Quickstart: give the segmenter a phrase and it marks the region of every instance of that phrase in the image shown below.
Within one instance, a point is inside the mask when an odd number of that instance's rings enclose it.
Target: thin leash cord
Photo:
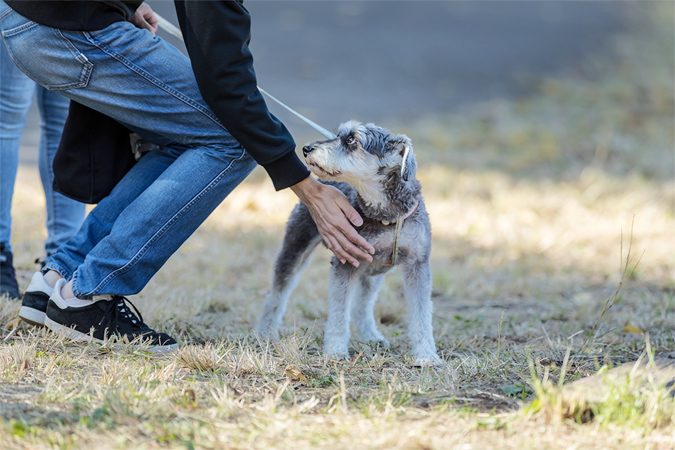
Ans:
[[[291,108],[258,86],[258,90],[263,94],[267,96],[272,100],[287,110],[328,139],[336,139],[336,135],[307,118]],[[171,35],[184,42],[182,34],[179,28],[172,23],[155,12],[159,27]]]
[[[405,219],[403,215],[399,215],[396,223],[394,237],[392,256],[392,264],[396,265],[398,257],[399,251],[400,241],[400,237],[403,225]],[[407,161],[409,155],[410,147],[406,146],[402,160],[401,166],[401,178],[403,179],[404,174]]]

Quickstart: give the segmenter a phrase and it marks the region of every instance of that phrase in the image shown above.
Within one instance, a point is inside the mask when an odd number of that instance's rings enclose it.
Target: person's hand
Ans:
[[[137,27],[143,29],[150,31],[153,36],[155,36],[158,28],[158,21],[153,11],[150,6],[143,2],[137,9],[135,13],[129,20],[132,23]]]
[[[348,262],[356,267],[360,266],[357,258],[371,262],[374,249],[364,238],[359,235],[352,225],[360,226],[363,222],[357,211],[353,208],[342,192],[335,188],[318,182],[310,176],[299,183],[290,187],[307,207],[326,245],[342,263]]]

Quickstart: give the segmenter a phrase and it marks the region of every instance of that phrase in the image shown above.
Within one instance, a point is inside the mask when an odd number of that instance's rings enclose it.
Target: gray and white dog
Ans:
[[[329,310],[323,348],[329,357],[347,358],[350,333],[350,311],[361,340],[389,347],[388,341],[377,328],[373,310],[385,274],[398,265],[403,270],[405,295],[409,311],[409,333],[416,365],[436,365],[442,363],[436,352],[432,329],[432,278],[430,269],[431,227],[421,193],[421,185],[415,176],[417,167],[410,139],[404,135],[394,135],[379,126],[351,121],[341,125],[335,139],[308,144],[303,149],[306,162],[314,175],[341,190],[365,221],[358,231],[375,249],[372,263],[362,261],[357,269],[349,264],[341,264],[336,257],[332,258],[329,285]],[[265,335],[276,331],[281,323],[291,293],[298,283],[301,271],[308,262],[310,254],[322,240],[306,206],[300,202],[294,209],[287,224],[282,246],[277,256],[271,292],[265,302],[257,331]],[[398,236],[396,222],[402,220],[402,227]]]

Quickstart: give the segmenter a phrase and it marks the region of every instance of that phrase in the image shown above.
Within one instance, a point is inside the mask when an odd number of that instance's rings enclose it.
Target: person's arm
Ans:
[[[211,1],[185,0],[175,0],[177,15],[199,88],[205,101],[231,134],[240,142],[251,156],[267,171],[277,190],[290,187],[307,206],[327,246],[343,263],[347,261],[358,267],[358,258],[371,261],[372,246],[356,232],[350,222],[360,226],[362,219],[341,192],[334,188],[321,184],[309,176],[309,172],[295,152],[295,143],[285,126],[269,112],[257,85],[252,56],[248,46],[250,39],[250,15],[240,2],[231,0]]]
[[[309,172],[295,152],[295,142],[283,124],[270,113],[257,87],[257,81],[253,66],[253,59],[248,45],[250,40],[250,15],[241,3],[231,0],[210,1],[188,0],[175,0],[176,11],[185,43],[202,97],[231,134],[268,173],[277,190],[292,186],[309,176]]]

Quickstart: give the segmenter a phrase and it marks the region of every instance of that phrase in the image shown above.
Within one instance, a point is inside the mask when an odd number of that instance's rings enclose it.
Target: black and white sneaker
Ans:
[[[45,320],[48,301],[54,289],[47,284],[41,272],[36,272],[33,276],[29,285],[24,294],[21,307],[19,313],[19,317],[24,321],[32,325],[43,326]]]
[[[178,346],[175,340],[165,333],[157,333],[145,324],[140,313],[132,303],[125,297],[114,295],[96,296],[91,300],[82,300],[78,299],[65,301],[60,294],[62,288],[65,284],[65,280],[59,280],[56,285],[48,303],[46,317],[44,325],[51,330],[77,340],[83,340],[103,343],[107,340],[114,339],[121,343],[135,343],[147,345],[150,352],[163,352],[176,350]]]

